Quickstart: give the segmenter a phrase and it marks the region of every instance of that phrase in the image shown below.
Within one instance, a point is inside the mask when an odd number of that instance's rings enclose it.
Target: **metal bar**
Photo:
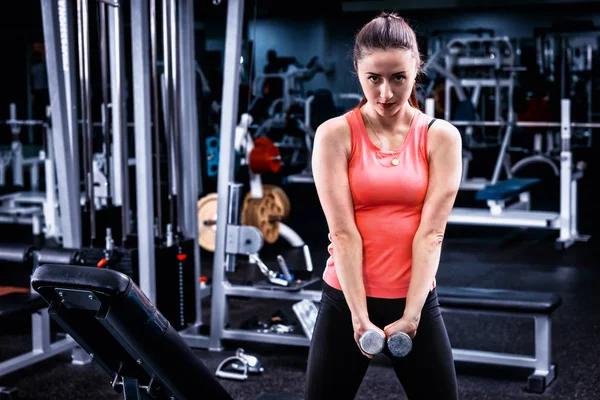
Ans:
[[[47,308],[44,308],[39,311],[35,312],[31,315],[32,331],[32,350],[39,353],[44,352],[50,348],[51,341],[50,334],[50,317]]]
[[[90,245],[93,246],[95,241],[95,207],[93,202],[94,198],[93,171],[93,149],[91,119],[91,98],[89,77],[90,73],[89,68],[89,37],[88,14],[88,4],[87,0],[77,0],[78,22],[79,66],[80,88],[81,114],[83,122],[82,130],[83,128],[84,167],[83,167],[85,183],[85,206],[89,213],[90,231]]]
[[[169,35],[170,31],[169,24],[169,12],[170,0],[162,0],[162,12],[163,44],[164,85],[163,98],[165,99],[163,112],[164,118],[167,149],[168,181],[169,217],[168,223],[173,225],[175,218],[175,199],[176,191],[175,164],[173,144],[173,132],[172,91],[171,87],[172,79],[171,80],[172,68],[171,64],[172,56],[172,50],[170,46],[171,43]]]
[[[282,290],[270,290],[258,289],[250,286],[242,285],[233,285],[229,283],[224,283],[224,292],[229,296],[237,296],[253,298],[281,299],[292,300],[296,300],[300,301],[305,299],[318,302],[321,300],[321,291],[317,290],[302,290],[294,292],[289,292]]]
[[[571,194],[572,170],[571,133],[571,103],[569,99],[561,99],[561,142],[560,165],[560,232],[558,240],[570,245],[569,241],[574,240],[571,236],[571,202],[572,198]]]
[[[33,225],[34,223],[34,217],[32,216],[24,216],[12,215],[8,214],[6,215],[2,214],[2,210],[0,210],[0,222],[3,223],[13,224],[26,225]]]
[[[507,87],[511,85],[512,81],[511,79],[497,79],[493,78],[485,79],[475,79],[468,78],[464,79],[459,79],[458,82],[459,85],[464,88],[467,87],[486,87],[490,88]]]
[[[452,111],[451,94],[451,90],[453,86],[452,81],[448,78],[446,78],[445,83],[445,88],[444,92],[445,100],[444,119],[448,121],[451,119],[451,115],[454,111],[453,109]]]
[[[81,219],[79,181],[79,171],[74,160],[78,160],[78,151],[75,147],[76,117],[75,75],[72,66],[76,65],[71,51],[73,39],[69,26],[72,22],[68,5],[66,0],[41,0],[42,17],[50,98],[50,105],[52,118],[53,148],[57,175],[64,178],[58,180],[58,187],[60,192],[59,203],[61,211],[61,225],[63,244],[64,248],[79,248],[81,244]]]
[[[108,107],[110,102],[109,93],[109,82],[108,73],[109,67],[108,63],[107,24],[107,4],[98,1],[99,13],[99,26],[100,58],[101,80],[102,106],[102,131],[105,149],[105,173],[107,178],[106,183],[107,196],[106,200],[109,207],[113,204],[112,189],[112,170],[111,166],[112,160],[112,156],[111,133],[110,128],[111,114]]]
[[[176,0],[169,0],[170,3],[169,12],[170,46],[171,52],[170,56],[171,68],[171,97],[172,105],[171,109],[172,113],[171,119],[172,123],[173,157],[173,171],[176,212],[174,224],[175,231],[179,236],[182,233],[181,222],[183,218],[182,211],[183,211],[181,190],[182,184],[180,177],[181,164],[182,160],[180,146],[181,126],[180,122],[179,91],[179,83],[180,75],[178,70],[179,66],[178,36],[177,17],[178,10]]]
[[[238,225],[240,220],[239,215],[240,206],[241,190],[243,185],[240,183],[230,183],[229,187],[229,191],[227,213],[227,219],[228,225]],[[235,254],[227,253],[225,255],[225,272],[235,272],[237,258]]]
[[[600,128],[600,123],[596,123],[590,122],[591,123],[579,122],[574,122],[569,125],[573,128],[588,128],[593,129]]]
[[[77,96],[78,90],[76,52],[70,49],[76,49],[76,35],[77,31],[76,18],[74,14],[76,10],[72,5],[72,1],[59,0],[59,11],[64,5],[65,11],[59,13],[61,46],[64,77],[63,84],[63,88],[66,102],[66,106],[63,112],[66,112],[68,125],[62,127],[68,135],[70,150],[70,162],[73,167],[70,172],[73,174],[73,181],[75,185],[73,191],[77,201],[77,212],[80,216],[80,175],[79,171],[80,159],[80,134],[78,126],[78,101]],[[53,108],[50,115],[54,121],[56,115]],[[52,94],[52,88],[49,87],[49,93]],[[79,227],[82,222],[78,222]]]
[[[540,316],[544,317],[548,315],[537,312],[524,312],[508,311],[488,309],[483,310],[478,308],[456,308],[452,306],[449,307],[445,305],[446,303],[442,301],[440,304],[440,308],[442,313],[465,314],[472,315],[480,313],[485,313],[486,315],[490,315],[515,318],[513,317],[528,318],[535,318]]]
[[[425,114],[431,117],[435,117],[435,99],[433,98],[426,98],[425,101]]]
[[[30,120],[32,119],[22,120],[14,119],[10,118],[12,119],[4,120],[0,121],[0,124],[4,124],[14,126],[22,125],[23,126],[42,126],[46,124],[46,121],[40,120]]]
[[[23,169],[23,150],[21,142],[17,140],[13,140],[11,143],[12,160],[13,184],[17,186],[23,186],[24,182]]]
[[[45,238],[56,238],[61,235],[59,233],[61,228],[57,225],[59,221],[58,216],[56,181],[55,160],[52,133],[51,129],[47,124],[44,128],[44,134],[46,135],[47,147],[47,152],[44,160],[45,192],[45,200],[43,204],[45,230]]]
[[[83,106],[86,110],[83,127],[85,140],[84,142],[87,147],[88,156],[87,163],[86,189],[88,193],[88,201],[87,205],[89,214],[90,240],[90,246],[94,246],[96,237],[96,222],[94,198],[95,187],[94,184],[93,161],[94,157],[92,120],[91,87],[90,75],[91,71],[90,65],[89,30],[89,7],[88,0],[83,0],[82,15],[82,35],[83,33],[82,43],[83,63],[82,68],[83,78],[82,85],[85,86],[85,97],[82,98]]]
[[[11,373],[30,366],[60,354],[67,352],[77,346],[77,342],[69,337],[56,342],[52,343],[46,351],[42,352],[31,351],[9,359],[0,363],[0,378]]]
[[[495,119],[499,121],[502,117],[501,112],[502,101],[501,88],[498,81],[495,79],[491,81],[493,81],[494,93],[494,107]],[[476,87],[481,87],[481,85],[477,85]]]
[[[536,371],[541,371],[550,372],[552,361],[551,354],[552,350],[551,335],[551,319],[547,316],[537,316],[534,318],[535,328],[535,354],[536,362],[535,367]]]
[[[225,44],[224,71],[223,76],[227,78],[223,80],[220,145],[219,154],[219,164],[217,188],[218,198],[218,208],[221,212],[226,213],[228,202],[227,194],[233,174],[234,137],[236,124],[235,120],[238,113],[239,77],[239,72],[244,14],[244,0],[229,0],[227,4],[226,39]],[[213,265],[213,294],[211,306],[211,327],[209,349],[220,349],[222,335],[226,320],[226,301],[224,288],[225,280],[225,254],[227,219],[218,217],[217,223],[216,242]]]
[[[32,89],[31,80],[32,82],[31,74],[26,74],[25,85],[26,83],[26,100],[27,108],[26,113],[28,119],[32,119]],[[31,71],[31,58],[32,54],[28,45],[25,50],[25,71]],[[29,143],[34,143],[34,139],[32,126],[28,126],[28,135]]]
[[[114,204],[121,206],[122,239],[124,240],[131,231],[129,212],[130,206],[128,153],[129,155],[127,120],[127,111],[125,89],[126,80],[125,73],[125,59],[123,37],[121,8],[115,7],[110,10],[108,17],[109,27],[110,70],[112,123],[113,145],[113,153],[117,156],[113,157],[113,173],[114,183],[113,187]]]
[[[181,150],[183,163],[182,168],[182,180],[185,184],[182,189],[183,211],[182,221],[184,234],[188,237],[198,237],[198,220],[197,203],[200,191],[201,163],[199,153],[199,136],[197,120],[198,116],[198,110],[196,98],[195,45],[194,2],[189,0],[180,0],[179,7],[179,51],[181,86],[180,94],[181,112],[181,131],[182,135]],[[196,313],[196,324],[200,324],[202,320],[201,300],[202,296],[200,285],[196,283],[195,287]],[[195,278],[194,282],[199,283],[201,274],[200,255],[200,246],[194,246],[194,264]]]
[[[159,126],[159,97],[157,63],[157,55],[158,49],[156,33],[156,0],[150,0],[150,33],[151,67],[152,101],[152,138],[154,145],[154,177],[156,183],[161,183],[160,147]],[[156,218],[156,230],[158,238],[162,238],[162,226],[163,222],[162,217],[162,197],[161,190],[156,190],[155,212]]]
[[[132,56],[135,134],[137,208],[137,230],[139,254],[139,268],[140,288],[148,297],[150,301],[156,302],[155,255],[153,221],[153,199],[154,195],[152,177],[152,150],[151,141],[147,140],[151,133],[151,114],[149,86],[149,43],[148,32],[149,16],[147,0],[131,0]]]
[[[536,362],[536,358],[529,356],[507,354],[476,350],[456,349],[452,349],[453,356],[455,361],[463,361],[495,365],[511,366],[527,368],[535,368]]]
[[[305,245],[304,241],[294,230],[287,225],[280,221],[280,229],[279,233],[281,237],[287,241],[292,247],[301,247]]]
[[[310,340],[306,335],[292,334],[287,334],[283,335],[274,333],[264,333],[238,329],[227,329],[223,331],[223,338],[228,339],[244,341],[279,344],[298,346],[310,346]]]
[[[491,181],[491,185],[495,185],[499,179],[502,166],[504,164],[504,160],[507,155],[507,151],[511,141],[512,131],[513,127],[514,126],[510,125],[506,127],[506,131],[500,148],[496,163],[494,168],[493,175]]]
[[[558,39],[560,43],[560,91],[561,99],[564,99],[566,95],[567,79],[567,56],[569,50],[567,44],[567,38],[563,36]]]
[[[558,213],[539,211],[505,210],[500,215],[494,215],[487,209],[465,208],[456,207],[452,211],[447,222],[453,224],[476,225],[500,226],[527,227],[549,229],[559,229],[560,225],[560,217]]]
[[[455,126],[470,126],[493,127],[501,127],[509,125],[520,127],[537,127],[560,128],[562,127],[561,122],[542,122],[544,121],[536,122],[518,121],[513,123],[501,121],[457,121],[451,120],[450,123]],[[573,122],[569,125],[573,128],[586,128],[595,129],[600,128],[600,123]]]
[[[202,336],[196,331],[188,333],[186,329],[186,331],[180,331],[179,334],[190,347],[195,348],[208,348],[209,338],[206,336]]]
[[[571,207],[570,220],[570,234],[572,238],[581,238],[579,234],[578,227],[578,195],[577,191],[578,191],[577,179],[572,179],[571,184],[571,199],[570,203]]]
[[[181,137],[180,150],[184,164],[181,169],[182,175],[181,182],[186,184],[181,187],[181,196],[184,203],[182,209],[183,213],[182,224],[185,224],[184,231],[187,235],[197,236],[197,201],[199,193],[199,167],[201,163],[199,159],[198,110],[196,98],[195,49],[194,31],[195,27],[193,18],[194,8],[193,0],[180,0],[177,25],[179,29],[178,36],[178,65],[179,87],[177,91],[179,104],[178,123],[180,127]]]

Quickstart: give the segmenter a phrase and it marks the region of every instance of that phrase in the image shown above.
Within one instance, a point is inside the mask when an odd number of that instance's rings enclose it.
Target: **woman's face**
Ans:
[[[389,50],[374,50],[367,52],[363,58],[357,62],[357,71],[362,89],[369,104],[382,116],[392,115],[399,111],[406,103],[410,97],[417,73],[417,63],[411,52],[405,49],[391,49]]]

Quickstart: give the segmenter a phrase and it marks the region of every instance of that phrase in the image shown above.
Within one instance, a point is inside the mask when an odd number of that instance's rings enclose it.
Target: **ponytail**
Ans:
[[[367,101],[367,100],[365,96],[363,94],[363,96],[361,100],[357,106],[354,108],[359,109],[368,102]]]
[[[416,90],[416,85],[413,85],[412,91],[408,101],[411,106],[416,109],[420,109],[418,102],[418,100]]]

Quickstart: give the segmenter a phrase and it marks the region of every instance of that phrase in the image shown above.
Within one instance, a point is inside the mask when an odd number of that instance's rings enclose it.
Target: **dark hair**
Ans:
[[[395,13],[383,12],[363,26],[356,36],[353,53],[353,60],[356,71],[358,63],[365,55],[365,53],[371,50],[379,50],[400,49],[409,50],[417,62],[418,73],[421,67],[421,60],[416,35],[414,31],[404,19]],[[416,92],[416,86],[413,86],[412,92],[408,102],[412,107],[419,108]],[[360,107],[366,103],[366,99],[363,95],[363,98],[357,107]]]

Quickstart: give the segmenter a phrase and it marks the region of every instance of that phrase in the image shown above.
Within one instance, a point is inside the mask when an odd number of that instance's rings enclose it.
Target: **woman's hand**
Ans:
[[[403,332],[409,335],[412,340],[416,335],[419,322],[418,320],[402,317],[402,318],[384,327],[386,338],[390,338],[394,334],[399,332]]]
[[[362,354],[368,358],[373,359],[373,356],[366,353],[360,348],[359,340],[362,334],[368,330],[372,330],[378,332],[385,341],[386,336],[383,330],[382,330],[371,322],[368,318],[359,320],[353,318],[354,338],[357,345]]]

